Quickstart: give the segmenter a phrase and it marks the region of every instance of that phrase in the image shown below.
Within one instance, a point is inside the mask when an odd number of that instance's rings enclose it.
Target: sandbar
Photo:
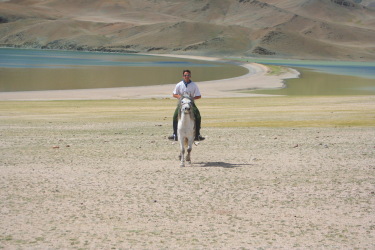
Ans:
[[[109,88],[84,89],[64,90],[29,91],[7,92],[0,92],[0,101],[23,100],[27,101],[36,100],[94,100],[117,99],[137,99],[160,98],[170,98],[175,85],[176,83],[171,84],[148,86]],[[245,63],[240,66],[246,67],[250,72],[240,77],[211,81],[197,82],[203,97],[208,98],[238,97],[261,96],[258,94],[244,93],[240,90],[257,89],[282,88],[284,79],[294,78],[298,77],[299,72],[293,69],[289,69],[281,75],[270,75],[266,72],[270,71],[267,66],[255,63]],[[166,54],[158,56],[176,57],[210,61],[219,61],[221,58],[198,56],[176,55]]]

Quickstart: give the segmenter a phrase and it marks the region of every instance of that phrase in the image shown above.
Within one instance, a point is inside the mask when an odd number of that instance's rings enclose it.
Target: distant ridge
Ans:
[[[329,0],[200,0],[195,1],[173,0],[125,0],[121,1],[111,0],[12,0],[6,1],[0,0],[0,46],[6,47],[106,51],[136,53],[164,53],[202,55],[232,56],[279,57],[309,59],[364,60],[375,60],[375,11],[373,1]]]

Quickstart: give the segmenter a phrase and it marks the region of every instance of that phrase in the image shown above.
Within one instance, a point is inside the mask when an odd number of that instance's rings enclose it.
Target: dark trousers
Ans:
[[[201,122],[201,118],[199,110],[194,104],[193,107],[193,112],[195,119],[195,128],[196,136],[199,136],[200,134]],[[176,136],[177,134],[178,118],[178,114],[179,108],[177,107],[174,113],[173,118],[173,132]]]

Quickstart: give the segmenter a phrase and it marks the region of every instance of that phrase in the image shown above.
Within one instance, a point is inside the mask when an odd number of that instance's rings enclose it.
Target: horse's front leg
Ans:
[[[180,165],[181,167],[185,167],[185,159],[184,155],[185,155],[184,143],[183,140],[180,144]]]
[[[190,166],[191,164],[191,156],[192,146],[194,139],[191,139],[190,141],[189,139],[187,151],[186,161],[189,162]]]

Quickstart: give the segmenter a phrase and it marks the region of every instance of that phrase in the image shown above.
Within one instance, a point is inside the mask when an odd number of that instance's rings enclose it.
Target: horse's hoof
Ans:
[[[180,167],[184,167],[186,166],[181,164]]]

